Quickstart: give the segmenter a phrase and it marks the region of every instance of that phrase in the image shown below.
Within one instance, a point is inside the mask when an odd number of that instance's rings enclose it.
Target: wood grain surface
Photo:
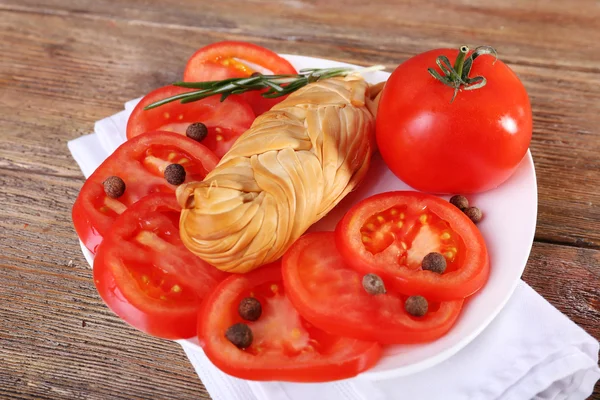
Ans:
[[[552,1],[542,0],[488,2],[484,0],[384,1],[361,2],[354,0],[216,1],[0,0],[0,277],[0,398],[17,399],[134,399],[210,399],[178,345],[142,335],[120,321],[102,303],[94,289],[89,268],[82,257],[70,219],[70,209],[84,179],[68,151],[65,142],[93,130],[93,122],[121,110],[124,102],[179,78],[188,57],[201,45],[224,39],[248,40],[280,52],[331,58],[364,65],[383,63],[390,69],[416,53],[438,47],[491,44],[522,79],[530,95],[534,114],[534,136],[531,146],[539,184],[539,211],[536,241],[523,279],[583,328],[600,340],[600,133],[600,46],[596,29],[600,8],[595,0]],[[594,397],[600,398],[598,385]]]

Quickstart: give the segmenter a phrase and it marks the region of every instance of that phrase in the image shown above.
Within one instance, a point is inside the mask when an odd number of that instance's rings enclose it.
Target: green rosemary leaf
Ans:
[[[174,82],[175,86],[192,89],[198,89],[183,93],[160,100],[149,105],[144,108],[146,110],[161,106],[170,102],[179,100],[183,104],[193,102],[214,95],[220,95],[222,101],[232,94],[239,94],[251,91],[268,89],[260,95],[266,98],[274,98],[286,95],[291,93],[310,83],[339,76],[344,76],[356,71],[354,69],[345,67],[338,67],[334,68],[309,68],[300,70],[300,73],[296,75],[287,74],[273,75],[261,75],[242,78],[231,78],[219,81],[199,82]],[[365,69],[368,71],[384,69],[384,66],[376,66]]]

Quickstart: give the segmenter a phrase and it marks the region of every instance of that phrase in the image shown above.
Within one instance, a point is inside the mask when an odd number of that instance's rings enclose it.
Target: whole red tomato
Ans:
[[[526,153],[532,134],[532,119],[530,103],[525,89],[516,75],[507,65],[481,50],[470,63],[468,49],[464,47],[460,50],[438,49],[419,54],[398,66],[389,79],[382,94],[377,117],[376,134],[379,150],[390,169],[403,181],[417,190],[436,193],[471,193],[485,191],[496,187],[510,177]],[[487,82],[480,88],[470,87],[482,81],[478,78],[470,85],[460,84],[453,101],[455,89],[449,86],[453,84],[436,63],[440,56],[445,56],[450,63],[454,63],[461,51],[466,57],[465,72],[471,62],[470,73],[463,80],[482,76]],[[433,69],[446,83],[432,76],[428,69]],[[460,74],[462,66],[460,61],[453,69]]]

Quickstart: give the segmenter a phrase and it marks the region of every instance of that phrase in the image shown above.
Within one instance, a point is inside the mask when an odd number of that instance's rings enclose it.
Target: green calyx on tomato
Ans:
[[[478,89],[486,85],[487,81],[485,77],[481,76],[477,76],[473,78],[469,78],[469,74],[471,70],[474,60],[478,57],[485,54],[493,54],[497,58],[497,53],[495,49],[489,46],[481,46],[476,48],[467,59],[466,56],[469,52],[468,46],[461,46],[457,57],[454,66],[450,62],[447,56],[441,55],[436,58],[436,63],[442,71],[444,75],[440,75],[434,68],[428,68],[428,71],[433,77],[446,85],[454,88],[454,93],[451,102],[455,99],[459,89],[470,90]]]

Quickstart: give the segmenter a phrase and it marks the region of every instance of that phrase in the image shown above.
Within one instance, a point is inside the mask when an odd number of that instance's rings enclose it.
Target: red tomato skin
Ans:
[[[81,201],[78,196],[72,208],[72,218],[75,230],[79,239],[92,254],[96,254],[98,246],[101,244],[103,237],[94,227],[94,223],[91,219],[89,214],[85,210],[82,199]]]
[[[256,286],[266,282],[282,281],[280,262],[276,262],[242,275],[235,274],[221,282],[206,299],[203,304],[198,319],[198,335],[204,351],[213,364],[227,374],[243,379],[262,381],[278,380],[294,382],[324,382],[352,377],[374,365],[380,359],[382,350],[380,345],[374,342],[361,342],[354,357],[342,361],[338,361],[334,364],[326,362],[312,364],[308,361],[300,362],[294,365],[276,364],[271,357],[271,362],[261,362],[261,360],[247,360],[243,362],[237,362],[227,359],[233,354],[231,350],[221,348],[219,343],[214,343],[211,339],[213,327],[210,322],[210,316],[216,312],[211,307],[222,296],[234,296],[241,286]]]
[[[174,86],[165,86],[152,91],[142,98],[132,112],[128,120],[126,132],[128,140],[150,131],[173,129],[167,126],[178,126],[174,131],[184,136],[187,125],[196,122],[203,122],[208,128],[208,135],[201,143],[212,151],[220,158],[228,151],[238,137],[247,130],[255,119],[255,115],[251,108],[243,98],[231,96],[224,101],[220,102],[220,96],[213,96],[187,104],[182,104],[176,101],[148,110],[143,109],[148,105],[164,98],[195,90]],[[221,140],[217,140],[217,128],[221,128],[225,132],[229,132],[229,136]]]
[[[436,312],[421,319],[414,319],[406,315],[405,310],[396,310],[397,313],[404,314],[405,324],[390,323],[371,309],[367,303],[380,300],[385,301],[382,297],[389,296],[390,291],[375,298],[371,295],[366,293],[362,287],[353,297],[358,302],[353,307],[353,313],[361,313],[361,321],[353,320],[340,313],[340,309],[351,306],[347,299],[337,305],[333,300],[326,311],[313,302],[310,292],[303,286],[302,271],[302,266],[298,265],[299,259],[314,246],[314,242],[318,242],[317,246],[323,246],[329,244],[331,251],[326,257],[335,259],[336,268],[343,270],[346,263],[341,257],[335,248],[334,232],[316,232],[303,235],[284,255],[282,265],[283,276],[288,296],[301,315],[314,325],[328,332],[367,341],[376,341],[382,344],[411,344],[428,342],[439,338],[446,334],[454,325],[460,313],[463,303],[462,299],[443,302]],[[323,289],[327,290],[327,282],[321,282]],[[350,287],[353,283],[348,281],[346,287]]]
[[[98,213],[93,204],[94,197],[105,194],[102,184],[105,179],[112,175],[117,175],[126,169],[125,165],[131,161],[128,157],[138,158],[151,145],[160,145],[176,147],[194,157],[203,165],[208,173],[217,165],[219,159],[203,145],[193,140],[171,132],[162,132],[158,131],[144,134],[126,142],[107,158],[85,182],[73,206],[72,217],[75,229],[79,238],[90,251],[95,254],[104,234],[108,232],[114,218]],[[144,179],[135,179],[136,183],[135,188],[128,177],[122,177],[126,182],[130,182],[125,194],[120,200],[128,199],[134,202],[154,191],[175,193],[176,188],[160,178],[153,177],[152,180]],[[148,184],[145,190],[139,183]]]
[[[524,87],[514,72],[500,60],[494,61],[494,57],[486,55],[478,57],[473,63],[470,77],[483,76],[488,80],[483,88],[467,91],[462,89],[451,103],[453,89],[433,78],[428,72],[428,68],[438,69],[435,62],[438,56],[445,55],[453,63],[459,50],[445,49],[435,49],[418,55],[402,63],[392,74],[385,87],[379,104],[376,127],[377,142],[383,158],[391,170],[403,181],[417,190],[433,193],[463,194],[481,192],[495,188],[511,176],[526,153],[532,136],[532,114],[529,99]]]
[[[418,192],[386,192],[367,198],[353,206],[336,226],[336,246],[345,261],[354,269],[365,274],[372,273],[380,275],[398,292],[408,295],[421,295],[429,299],[440,301],[460,299],[471,296],[483,287],[488,279],[490,271],[489,258],[484,239],[477,228],[464,213],[443,199]],[[440,275],[429,271],[414,271],[396,267],[389,259],[379,263],[364,247],[361,240],[360,228],[366,218],[379,210],[386,209],[393,206],[398,198],[405,200],[406,196],[427,205],[440,217],[449,223],[452,228],[463,233],[462,239],[468,247],[470,253],[469,260],[462,270]]]

